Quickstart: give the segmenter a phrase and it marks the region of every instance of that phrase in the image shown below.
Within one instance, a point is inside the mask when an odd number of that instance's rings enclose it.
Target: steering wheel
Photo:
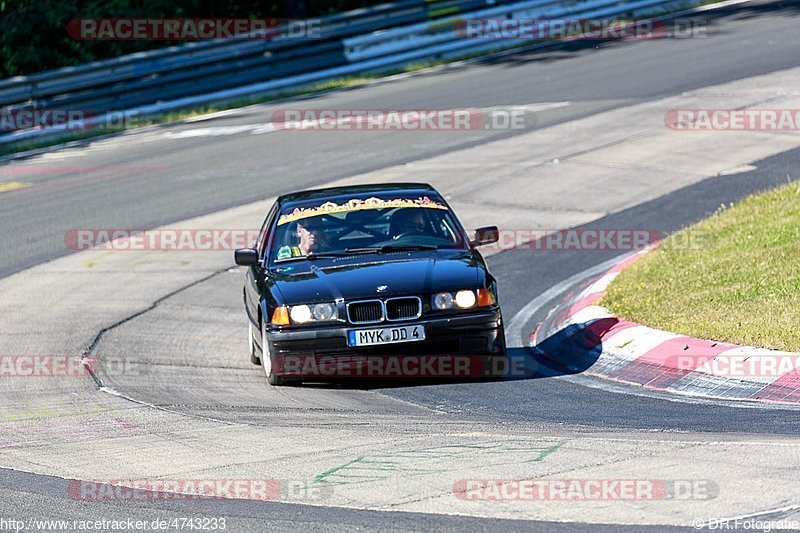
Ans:
[[[414,232],[404,232],[393,237],[392,240],[399,240],[403,238],[408,237],[420,236],[421,234]]]

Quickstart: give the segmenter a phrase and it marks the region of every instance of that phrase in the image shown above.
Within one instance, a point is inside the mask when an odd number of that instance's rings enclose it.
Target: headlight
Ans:
[[[334,320],[338,318],[337,308],[335,303],[320,303],[311,305],[300,305],[292,306],[290,310],[290,315],[292,322],[300,324],[306,323],[312,321],[325,321]]]
[[[476,290],[461,290],[454,293],[445,292],[434,294],[432,305],[435,310],[444,310],[451,309],[455,307],[461,309],[469,309],[475,307],[488,307],[496,304],[496,298],[490,289],[482,288]]]
[[[320,303],[316,304],[312,307],[312,315],[314,319],[319,320],[329,320],[337,318],[337,309],[334,303]]]
[[[434,308],[441,310],[451,309],[453,306],[453,294],[446,292],[442,293],[439,293],[434,296],[433,303]]]
[[[291,306],[290,316],[293,322],[300,323],[304,323],[310,321],[312,318],[312,313],[310,308],[306,305]]]
[[[463,309],[469,308],[473,307],[476,303],[476,297],[474,291],[468,290],[461,290],[456,293],[455,300],[456,306]]]

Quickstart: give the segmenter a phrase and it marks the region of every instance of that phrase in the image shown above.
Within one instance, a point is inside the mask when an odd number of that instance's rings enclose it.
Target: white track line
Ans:
[[[535,314],[548,302],[577,283],[585,279],[609,269],[631,253],[618,256],[584,270],[554,285],[526,305],[519,311],[514,316],[508,323],[506,329],[507,337],[511,340],[510,347],[526,347],[530,345],[529,338],[524,338],[522,329],[531,318]]]

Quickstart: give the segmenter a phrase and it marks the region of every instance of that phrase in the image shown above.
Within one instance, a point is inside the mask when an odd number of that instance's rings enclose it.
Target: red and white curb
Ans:
[[[647,327],[612,315],[606,308],[597,305],[608,286],[620,272],[653,248],[649,247],[620,261],[582,290],[570,294],[537,328],[531,337],[532,344],[546,356],[571,370],[614,381],[641,386],[653,390],[712,398],[735,399],[788,404],[800,404],[800,353],[784,352],[698,339]]]

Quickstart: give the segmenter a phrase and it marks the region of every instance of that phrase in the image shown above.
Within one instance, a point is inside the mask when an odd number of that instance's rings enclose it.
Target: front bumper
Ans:
[[[385,369],[390,367],[403,369],[416,368],[429,364],[431,359],[456,355],[455,364],[470,364],[466,358],[486,361],[487,357],[505,355],[502,317],[500,308],[490,310],[448,317],[426,318],[408,321],[376,324],[372,326],[352,326],[338,325],[291,331],[284,330],[267,332],[267,338],[273,361],[273,371],[277,374],[287,376],[324,376],[321,365],[332,364],[339,370],[329,377],[356,377],[365,376],[366,366],[373,364],[373,370],[379,367]],[[350,347],[347,343],[347,334],[349,330],[374,327],[403,326],[420,325],[425,328],[425,340],[374,346]],[[476,367],[473,362],[470,375],[474,375]],[[448,361],[437,361],[438,365]]]

